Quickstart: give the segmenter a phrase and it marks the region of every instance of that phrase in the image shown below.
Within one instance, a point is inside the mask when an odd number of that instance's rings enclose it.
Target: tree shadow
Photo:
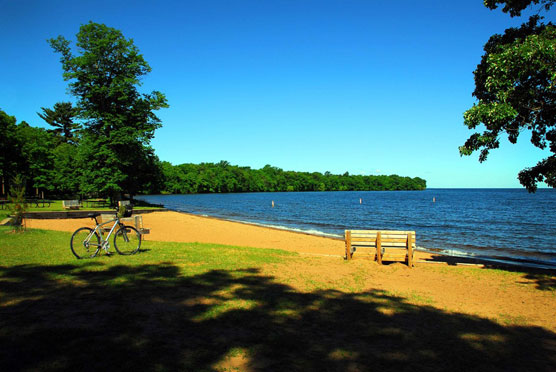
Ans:
[[[417,306],[378,290],[354,294],[325,290],[304,293],[262,274],[258,269],[236,270],[216,270],[185,276],[180,268],[170,263],[136,266],[106,266],[100,263],[88,263],[80,266],[68,265],[51,266],[29,265],[0,268],[0,371],[34,370],[218,370],[235,367],[239,370],[348,371],[387,370],[462,370],[516,371],[521,370],[552,371],[556,369],[556,334],[538,327],[506,326],[479,317],[450,313],[428,306]]]

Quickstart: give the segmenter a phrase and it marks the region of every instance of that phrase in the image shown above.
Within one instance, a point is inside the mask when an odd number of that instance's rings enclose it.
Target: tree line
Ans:
[[[90,156],[91,152],[103,150],[91,143],[83,129],[73,128],[70,132],[34,127],[24,121],[17,123],[16,118],[0,110],[0,175],[2,179],[2,193],[5,197],[17,174],[23,178],[28,195],[44,195],[48,198],[65,197],[115,197],[113,190],[118,189],[122,193],[133,195],[144,192],[161,192],[162,176],[160,162],[151,148],[147,147],[135,151],[125,181],[120,186],[113,184],[114,178],[106,173],[117,172],[114,168],[103,167]],[[94,187],[95,178],[99,182],[104,182],[106,188]]]
[[[148,151],[148,156],[141,157],[141,152],[137,151],[128,176],[136,182],[135,186],[122,188],[122,192],[131,195],[165,193],[180,194],[201,193],[256,192],[300,191],[413,190],[425,190],[427,181],[418,177],[413,178],[394,175],[376,175],[370,176],[313,172],[285,171],[277,167],[267,165],[260,169],[253,169],[247,166],[232,165],[228,162],[173,165],[165,160],[161,162],[154,153]],[[0,157],[0,174],[7,186],[16,175],[22,175],[26,181],[27,192],[33,194],[36,189],[40,195],[46,194],[47,198],[64,197],[108,197],[113,196],[106,190],[92,189],[90,180],[98,171],[98,178],[110,169],[96,169],[96,164],[91,162],[90,152],[96,150],[85,138],[82,128],[67,120],[65,127],[71,129],[66,131],[60,121],[60,110],[72,110],[71,104],[55,105],[54,110],[45,110],[39,115],[53,126],[53,129],[34,127],[25,122],[17,123],[16,118],[0,110],[0,143],[2,150]],[[58,120],[50,121],[56,116]],[[110,177],[104,178],[108,182]]]
[[[347,172],[341,175],[329,173],[285,171],[277,167],[267,165],[260,169],[230,165],[226,160],[218,163],[184,164],[174,166],[168,162],[162,162],[163,186],[163,192],[180,194],[197,193],[259,192],[312,191],[367,191],[390,190],[425,190],[427,181],[418,177],[413,178],[394,175],[372,175],[368,176],[358,175],[351,175]]]

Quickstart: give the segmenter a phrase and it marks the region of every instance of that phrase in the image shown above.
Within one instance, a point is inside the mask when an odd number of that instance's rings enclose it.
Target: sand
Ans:
[[[424,302],[444,311],[474,315],[496,320],[543,327],[556,333],[556,276],[554,272],[530,270],[523,268],[518,270],[505,268],[497,270],[490,269],[488,265],[459,266],[456,261],[420,252],[416,256],[416,267],[412,269],[401,263],[380,266],[366,257],[355,255],[351,262],[344,262],[344,242],[340,240],[269,228],[174,212],[166,211],[143,214],[144,226],[152,230],[146,240],[213,243],[240,246],[281,249],[299,253],[302,259],[294,259],[286,265],[266,268],[266,273],[295,287],[301,272],[304,277],[310,276],[336,283],[345,279],[349,282],[356,273],[367,273],[355,283],[366,290],[384,290],[422,304]],[[93,226],[92,220],[85,219],[46,220],[28,219],[26,227],[64,231],[72,231],[82,226]]]
[[[220,244],[251,247],[281,249],[309,255],[345,257],[345,246],[343,240],[259,226],[244,223],[232,222],[219,219],[169,211],[161,212],[148,213],[143,215],[143,224],[150,229],[150,233],[144,237],[148,240],[184,242],[215,243]],[[82,226],[94,227],[93,221],[89,218],[59,220],[47,219],[43,220],[37,219],[27,219],[27,227],[32,228],[49,229],[63,231],[73,231]],[[416,257],[421,258],[430,257],[429,254],[419,252]]]

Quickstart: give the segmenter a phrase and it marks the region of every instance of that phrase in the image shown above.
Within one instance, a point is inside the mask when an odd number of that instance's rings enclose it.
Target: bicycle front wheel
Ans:
[[[71,238],[70,245],[72,253],[79,259],[82,259],[95,257],[100,249],[100,238],[96,232],[93,233],[93,229],[86,227],[82,227],[74,232]]]
[[[124,226],[119,228],[115,234],[114,239],[114,246],[117,252],[121,255],[128,255],[135,254],[139,250],[141,243],[141,235],[138,230],[131,226]]]

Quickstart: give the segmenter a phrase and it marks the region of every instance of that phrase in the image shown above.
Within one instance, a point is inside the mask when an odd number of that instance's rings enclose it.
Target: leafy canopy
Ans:
[[[536,5],[540,4],[545,10],[549,10],[553,4],[555,0],[485,0],[484,2],[485,6],[492,10],[496,9],[499,4],[504,4],[502,11],[506,13],[510,13],[512,17],[516,16],[520,16],[522,11],[526,9],[529,6],[534,4]]]
[[[527,23],[518,28],[509,28],[501,35],[493,35],[484,47],[485,54],[474,72],[476,86],[473,94],[479,101],[464,113],[464,124],[471,129],[475,129],[482,124],[487,129],[480,133],[473,133],[460,148],[461,155],[469,155],[480,149],[479,162],[485,161],[490,151],[499,147],[501,134],[505,133],[511,143],[515,144],[520,134],[525,131],[530,132],[532,144],[541,149],[549,149],[552,154],[556,154],[556,29],[552,23],[543,24],[540,16],[532,16]],[[556,155],[551,155],[534,166],[521,171],[518,176],[521,184],[531,192],[537,191],[537,182],[543,182],[552,187],[556,187]],[[554,0],[502,1],[486,0],[485,5],[493,10],[501,3],[505,4],[503,11],[517,17],[529,4],[541,4],[545,10],[550,8]]]
[[[69,82],[69,90],[77,99],[78,114],[84,125],[84,129],[79,147],[84,168],[81,181],[82,188],[84,192],[114,196],[122,192],[133,192],[128,185],[133,184],[133,189],[140,189],[142,184],[149,182],[143,175],[135,165],[138,161],[154,156],[150,143],[156,129],[161,126],[160,119],[152,112],[161,108],[168,107],[165,95],[155,90],[147,95],[139,93],[137,87],[141,85],[141,78],[152,70],[130,38],[126,39],[120,31],[102,24],[91,22],[80,27],[76,43],[78,54],[74,55],[70,47],[70,42],[61,36],[48,41],[55,51],[60,53],[64,79]],[[155,164],[154,160],[149,159],[149,164]]]

